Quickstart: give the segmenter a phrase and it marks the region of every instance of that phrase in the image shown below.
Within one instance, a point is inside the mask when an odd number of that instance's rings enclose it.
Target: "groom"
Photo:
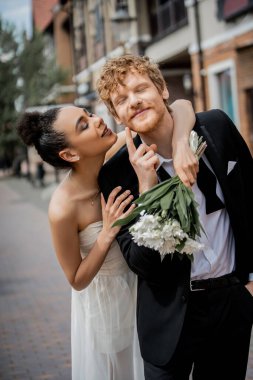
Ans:
[[[232,122],[225,113],[217,109],[196,114],[195,130],[207,143],[207,148],[201,161],[197,182],[192,187],[198,206],[199,216],[206,232],[199,239],[204,245],[203,251],[196,253],[192,264],[186,256],[181,259],[175,256],[166,255],[161,263],[159,252],[136,244],[132,239],[127,227],[121,229],[117,239],[128,265],[138,276],[137,315],[138,332],[141,351],[144,361],[145,379],[150,380],[188,380],[191,372],[194,380],[243,380],[246,373],[250,338],[253,319],[253,252],[252,248],[253,214],[253,161],[246,144]],[[99,178],[101,189],[106,198],[114,187],[120,185],[125,189],[130,189],[135,196],[149,188],[157,176],[161,182],[174,174],[173,164],[171,158],[172,148],[171,141],[173,122],[167,103],[169,96],[164,79],[158,67],[147,58],[128,55],[110,60],[104,65],[98,84],[99,94],[118,123],[122,123],[138,134],[134,141],[136,150],[129,141],[130,154],[125,146],[110,160],[102,168]],[[149,153],[147,147],[156,143],[160,166],[157,171],[155,165],[148,166]]]

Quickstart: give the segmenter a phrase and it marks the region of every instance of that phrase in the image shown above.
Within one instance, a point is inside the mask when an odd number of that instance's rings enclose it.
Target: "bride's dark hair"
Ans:
[[[71,164],[60,157],[59,152],[65,148],[67,148],[69,145],[64,134],[55,130],[53,126],[54,122],[57,120],[58,114],[61,108],[59,106],[54,108],[50,109],[43,113],[35,111],[36,112],[26,112],[22,115],[17,124],[17,130],[20,137],[27,146],[34,146],[42,159],[42,160],[59,169],[70,168]]]

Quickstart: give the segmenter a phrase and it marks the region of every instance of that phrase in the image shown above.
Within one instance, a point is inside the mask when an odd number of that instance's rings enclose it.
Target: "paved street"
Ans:
[[[51,379],[70,380],[71,376],[70,347],[70,289],[56,260],[51,243],[46,211],[48,199],[41,199],[42,190],[33,188],[25,179],[10,179],[6,181],[0,178],[0,318],[0,380],[11,380],[15,379],[24,380]]]
[[[7,179],[0,178],[0,319],[0,380],[30,380],[49,379],[70,380],[71,376],[70,347],[70,289],[57,262],[52,248],[47,218],[47,208],[50,191],[49,185],[44,189],[33,188],[25,179],[19,179],[11,178]],[[248,367],[247,380],[253,380],[253,338],[252,340]]]

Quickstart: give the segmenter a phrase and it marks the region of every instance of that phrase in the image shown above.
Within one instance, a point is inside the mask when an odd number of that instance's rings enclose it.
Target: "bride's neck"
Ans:
[[[98,177],[98,173],[94,173],[90,171],[86,171],[82,172],[71,169],[69,176],[70,182],[77,186],[84,190],[84,189],[89,190],[98,189],[98,180],[97,182]]]

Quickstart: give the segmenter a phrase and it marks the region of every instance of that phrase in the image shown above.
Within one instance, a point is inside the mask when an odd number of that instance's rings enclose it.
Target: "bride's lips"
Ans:
[[[105,125],[104,129],[101,136],[102,137],[111,135],[112,133],[111,129],[110,129]]]

